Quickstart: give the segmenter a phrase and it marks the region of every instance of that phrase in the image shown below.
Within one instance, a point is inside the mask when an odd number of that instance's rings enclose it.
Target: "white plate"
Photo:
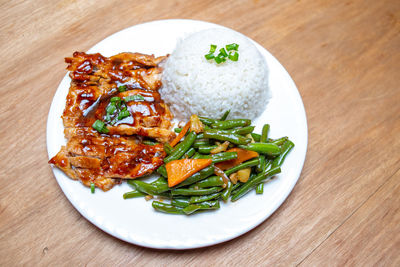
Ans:
[[[118,238],[131,243],[147,247],[165,249],[187,249],[208,246],[229,240],[247,232],[257,226],[267,218],[279,207],[289,194],[298,180],[304,163],[307,146],[307,125],[305,112],[300,95],[292,79],[279,62],[267,51],[256,43],[258,49],[266,59],[270,70],[269,84],[273,95],[264,113],[254,123],[256,127],[256,132],[260,132],[263,124],[268,122],[271,126],[270,137],[288,136],[297,145],[288,156],[282,168],[282,173],[264,187],[264,194],[258,195],[253,191],[235,203],[221,203],[220,210],[185,216],[163,214],[154,210],[151,205],[151,201],[146,201],[142,198],[123,200],[122,194],[132,189],[125,183],[120,185],[105,193],[98,189],[92,195],[89,189],[78,182],[70,179],[60,170],[53,168],[54,174],[63,192],[75,208],[86,218],[102,230]],[[94,46],[88,53],[99,52],[105,56],[109,56],[126,51],[147,53],[159,56],[172,52],[178,40],[186,35],[203,29],[222,26],[200,21],[186,20],[161,20],[147,23],[131,27],[114,34]],[[47,127],[47,145],[49,158],[53,157],[65,143],[62,121],[60,117],[65,106],[65,101],[71,79],[66,75],[58,87],[49,112]]]

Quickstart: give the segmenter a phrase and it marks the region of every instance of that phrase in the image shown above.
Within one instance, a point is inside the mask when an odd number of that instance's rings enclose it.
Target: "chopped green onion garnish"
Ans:
[[[215,57],[214,59],[217,64],[219,64],[223,62],[223,59],[219,58],[220,57]]]
[[[110,100],[110,102],[115,103],[116,102],[120,102],[121,100],[121,98],[119,97],[112,97]]]
[[[95,184],[93,183],[91,183],[91,193],[94,194],[95,192]]]
[[[118,91],[121,92],[122,92],[126,91],[127,87],[126,85],[122,85],[118,87]]]
[[[234,43],[226,45],[226,50],[229,51],[233,50],[237,51],[239,46],[238,44]]]
[[[223,48],[222,47],[219,51],[221,52],[219,53],[225,57],[229,56],[228,55],[225,49]]]
[[[130,116],[130,115],[129,111],[125,108],[119,112],[118,116],[118,120],[121,120],[125,118]]]
[[[139,95],[131,95],[124,98],[125,103],[126,102],[135,101],[143,101],[145,100],[143,96]]]
[[[217,64],[219,64],[226,61],[225,57],[221,54],[218,55],[218,56],[214,58],[214,59]]]
[[[110,102],[116,104],[117,107],[119,108],[121,104],[121,100],[122,101],[120,97],[112,97],[110,100]]]
[[[142,143],[146,145],[151,145],[152,146],[157,144],[159,144],[153,141],[147,140],[143,140],[143,142]]]
[[[210,45],[210,49],[209,53],[211,54],[215,52],[217,47],[217,45],[212,44]]]
[[[109,129],[106,127],[104,122],[100,120],[97,120],[93,123],[92,128],[93,128],[99,132],[100,133],[105,133],[105,134],[109,133]]]
[[[115,104],[112,102],[107,106],[106,111],[108,115],[111,114],[113,114],[117,108]]]
[[[237,52],[231,53],[233,52],[230,52],[228,58],[232,61],[238,61],[239,55]]]
[[[214,59],[217,64],[219,64],[225,62],[228,58],[233,61],[238,61],[238,53],[237,53],[239,45],[235,43],[234,43],[224,46],[227,48],[221,48],[219,49],[219,53],[216,57],[214,54],[215,50],[216,52],[217,46],[215,45],[210,45],[210,49],[209,53],[204,56],[208,60]]]
[[[208,53],[210,54],[206,54],[205,57],[207,60],[213,59],[215,57],[213,53]]]

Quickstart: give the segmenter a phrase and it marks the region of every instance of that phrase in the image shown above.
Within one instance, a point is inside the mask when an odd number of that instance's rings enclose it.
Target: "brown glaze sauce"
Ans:
[[[163,164],[163,159],[166,155],[162,144],[151,146],[140,143],[141,138],[133,136],[127,136],[100,134],[91,127],[96,120],[105,120],[107,114],[106,109],[110,102],[111,97],[119,97],[123,99],[128,96],[141,95],[145,101],[130,101],[125,103],[130,116],[116,122],[113,126],[125,125],[139,128],[136,135],[147,136],[148,132],[140,127],[155,126],[161,124],[161,117],[167,113],[159,93],[148,85],[142,75],[150,73],[151,68],[156,66],[146,65],[130,59],[131,54],[125,53],[109,58],[104,57],[99,54],[87,54],[80,52],[75,52],[72,58],[65,58],[72,81],[63,116],[73,118],[73,125],[76,129],[68,141],[69,156],[60,153],[48,162],[65,168],[69,163],[68,157],[81,156],[92,158],[86,162],[93,162],[100,159],[100,167],[82,169],[71,166],[85,185],[89,181],[95,181],[98,177],[135,178],[150,173]],[[117,91],[119,86],[125,86],[127,91],[121,92]],[[113,118],[119,114],[112,114]]]
[[[121,59],[117,58],[112,60],[103,57],[99,54],[89,55],[75,51],[74,56],[82,57],[86,59],[76,66],[75,70],[71,72],[70,76],[76,84],[74,89],[80,112],[85,115],[77,122],[76,126],[81,127],[90,127],[96,119],[105,120],[106,108],[110,101],[111,96],[107,96],[99,102],[94,112],[86,112],[96,104],[100,97],[104,98],[98,94],[98,88],[95,86],[89,86],[87,82],[93,79],[93,75],[104,73],[108,75],[110,87],[115,89],[121,86],[126,86],[127,91],[112,95],[120,97],[122,99],[127,96],[134,95],[139,95],[143,96],[145,101],[131,101],[126,104],[131,115],[130,119],[126,119],[119,121],[116,125],[124,124],[134,126],[142,125],[144,117],[162,117],[165,113],[165,109],[159,93],[145,88],[143,79],[139,73],[131,70],[146,71],[148,67],[141,66],[136,63],[131,61],[125,62]],[[93,67],[101,63],[103,67]]]

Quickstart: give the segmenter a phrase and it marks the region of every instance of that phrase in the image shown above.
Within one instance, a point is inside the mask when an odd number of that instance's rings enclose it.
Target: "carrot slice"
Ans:
[[[175,139],[170,142],[170,146],[173,147],[183,138],[189,129],[190,127],[190,120],[183,128],[182,130]]]
[[[166,164],[166,167],[168,179],[168,187],[172,187],[182,182],[195,173],[201,170],[210,165],[211,165],[212,161],[211,159],[182,159],[178,160],[174,160]]]
[[[215,164],[215,166],[223,170],[226,170],[231,168],[243,162],[253,158],[258,157],[259,154],[257,152],[253,151],[251,151],[239,148],[233,148],[226,151],[227,152],[237,152],[238,156],[236,159],[234,159],[227,161],[222,162]]]

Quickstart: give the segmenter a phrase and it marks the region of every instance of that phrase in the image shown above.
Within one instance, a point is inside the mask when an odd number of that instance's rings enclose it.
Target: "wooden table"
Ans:
[[[165,1],[159,0],[137,1],[72,1],[22,1],[16,0],[0,2],[1,93],[0,102],[1,187],[0,195],[0,265],[117,265],[135,264],[142,265],[284,265],[318,266],[323,265],[396,265],[400,264],[400,2],[395,0],[365,0],[331,1],[321,0],[275,1]],[[45,128],[50,104],[59,82],[66,73],[64,59],[75,51],[85,51],[108,35],[130,26],[147,21],[170,18],[188,18],[214,22],[234,29],[254,39],[272,53],[287,69],[296,83],[302,96],[308,117],[309,133],[309,144],[306,162],[301,176],[291,195],[271,217],[255,229],[234,240],[210,247],[185,251],[166,251],[143,248],[123,242],[105,233],[83,218],[68,201],[57,184],[47,160]]]

